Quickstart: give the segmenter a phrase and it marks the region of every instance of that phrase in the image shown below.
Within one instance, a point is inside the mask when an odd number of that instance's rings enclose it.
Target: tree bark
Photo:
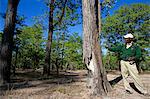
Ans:
[[[53,25],[53,18],[54,4],[55,0],[51,0],[50,5],[49,18],[49,27],[48,36],[48,40],[46,45],[46,49],[45,62],[43,69],[43,73],[44,75],[47,74],[49,75],[50,73],[50,55],[51,51],[52,37],[54,28]]]
[[[20,0],[8,0],[8,4],[6,14],[5,24],[4,29],[4,33],[2,39],[1,49],[0,56],[0,83],[6,83],[10,82],[10,70],[12,55],[13,38],[15,27],[16,20],[17,10],[18,5]]]
[[[86,65],[88,69],[88,75],[89,73],[88,82],[88,86],[90,89],[90,94],[95,95],[106,95],[111,89],[111,87],[107,79],[105,68],[103,67],[102,60],[101,50],[99,40],[99,34],[101,31],[101,24],[100,11],[99,13],[100,9],[99,1],[97,0],[82,0],[82,4],[83,20],[83,58],[84,62]]]
[[[55,35],[58,37],[56,37],[57,41],[57,47],[56,45],[57,56],[56,61],[55,65],[56,63],[57,76],[59,76],[59,66],[60,64],[59,59],[60,61],[59,55],[60,51],[59,48],[60,50],[59,45],[60,41],[58,40],[60,39],[59,34]]]
[[[49,28],[48,37],[48,41],[46,47],[45,63],[45,64],[43,68],[43,74],[48,74],[49,76],[50,72],[50,59],[51,49],[52,39],[54,28],[56,25],[61,24],[62,21],[65,14],[65,9],[67,2],[67,0],[63,0],[63,2],[62,13],[58,19],[58,20],[54,25],[53,18],[53,17],[55,5],[54,6],[55,0],[51,0],[50,4],[49,19]]]
[[[61,67],[60,65],[61,70],[63,70],[64,62],[64,50],[65,38],[65,32],[63,32],[62,37],[62,49],[61,53],[62,51],[61,56]]]
[[[16,45],[16,48],[15,53],[16,51],[15,56],[15,62],[13,68],[13,75],[15,75],[16,71],[17,64],[18,58],[17,59],[18,53],[18,47]]]

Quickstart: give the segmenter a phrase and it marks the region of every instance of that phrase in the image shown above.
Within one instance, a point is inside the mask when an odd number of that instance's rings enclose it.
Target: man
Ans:
[[[148,94],[146,90],[145,90],[138,74],[138,71],[136,66],[136,62],[140,60],[141,56],[141,49],[136,45],[135,45],[133,41],[134,37],[132,34],[127,34],[124,36],[125,42],[125,44],[114,48],[110,47],[106,47],[111,51],[120,53],[119,54],[119,57],[121,61],[120,60],[121,68],[121,72],[123,79],[124,86],[127,93],[132,94],[133,92],[133,90],[131,88],[127,79],[129,75],[133,78],[134,82],[134,84],[136,87],[142,94],[147,96]]]

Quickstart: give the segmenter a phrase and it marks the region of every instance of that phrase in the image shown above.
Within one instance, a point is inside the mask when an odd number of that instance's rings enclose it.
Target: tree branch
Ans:
[[[67,1],[68,0],[65,0],[64,4],[62,8],[62,13],[60,17],[57,22],[53,25],[54,27],[58,24],[62,22],[63,17],[65,13],[65,8]]]

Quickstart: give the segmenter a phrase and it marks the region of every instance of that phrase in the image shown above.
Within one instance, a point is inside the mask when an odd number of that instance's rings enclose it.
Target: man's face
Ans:
[[[130,43],[134,40],[132,38],[125,38],[125,43]]]

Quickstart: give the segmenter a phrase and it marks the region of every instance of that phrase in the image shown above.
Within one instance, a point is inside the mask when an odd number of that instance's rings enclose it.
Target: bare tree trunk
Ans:
[[[93,95],[106,95],[107,92],[111,90],[111,87],[107,79],[106,73],[105,69],[102,64],[102,59],[101,50],[99,42],[99,35],[101,27],[101,19],[99,15],[100,13],[100,8],[99,1],[97,0],[82,0],[82,4],[83,20],[83,58],[86,65],[88,69],[89,77],[88,82],[88,86],[90,89],[90,93]]]
[[[55,0],[51,0],[50,5],[49,18],[49,26],[48,39],[46,47],[45,63],[43,69],[43,74],[48,74],[49,76],[50,72],[50,61],[51,47],[52,42],[53,28],[54,30],[53,23],[53,18],[54,4]]]
[[[5,23],[4,30],[4,34],[2,39],[2,43],[0,55],[0,83],[10,82],[10,70],[12,55],[13,38],[15,27],[16,20],[17,8],[18,5],[20,0],[8,0],[8,4],[7,9]]]

